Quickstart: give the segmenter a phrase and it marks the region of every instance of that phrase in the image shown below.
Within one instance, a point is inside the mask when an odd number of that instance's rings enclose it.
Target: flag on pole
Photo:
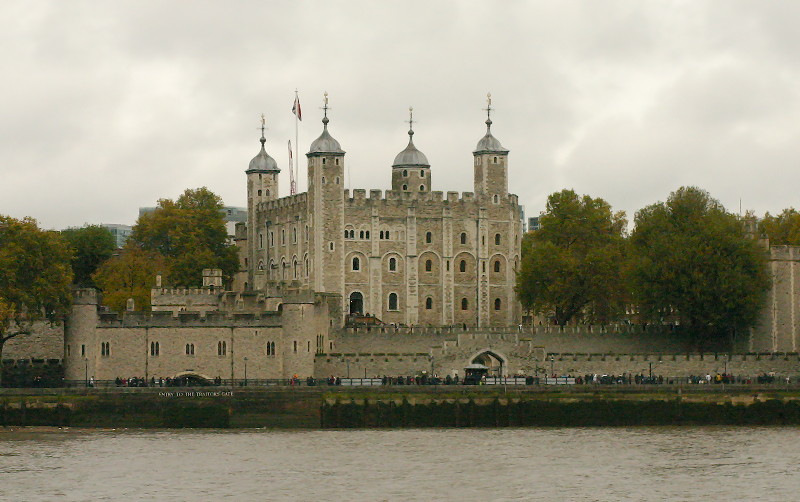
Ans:
[[[298,119],[298,120],[302,120],[301,108],[300,106],[299,97],[296,95],[293,105],[292,109],[292,113],[295,114]]]
[[[288,149],[290,165],[293,165],[293,157],[291,141],[290,139],[288,142]]]

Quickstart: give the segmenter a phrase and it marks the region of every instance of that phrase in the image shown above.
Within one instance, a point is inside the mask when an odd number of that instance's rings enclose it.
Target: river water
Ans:
[[[562,428],[279,431],[269,430],[114,430],[0,429],[0,501],[68,500],[73,501],[177,500],[386,501],[431,500],[481,501],[541,500],[562,501],[730,501],[735,500],[800,501],[800,428],[643,427],[635,428]]]

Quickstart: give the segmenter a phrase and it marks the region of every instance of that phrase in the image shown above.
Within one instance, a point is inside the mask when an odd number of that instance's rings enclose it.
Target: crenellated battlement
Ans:
[[[648,325],[615,324],[611,325],[552,326],[518,326],[496,327],[477,327],[457,325],[451,326],[383,326],[349,327],[342,330],[343,335],[361,335],[369,333],[380,334],[378,333],[405,335],[439,335],[458,334],[481,335],[489,336],[493,335],[502,336],[510,334],[519,335],[553,334],[557,335],[604,334],[613,335],[617,334],[660,333],[671,332],[675,330],[675,326],[669,325],[664,326]]]
[[[307,192],[296,194],[272,200],[261,202],[257,205],[257,211],[272,211],[295,210],[305,209],[307,202]]]
[[[367,195],[367,189],[354,189],[351,194],[350,190],[344,190],[344,196],[345,200],[352,205],[364,204],[373,205],[392,203],[396,205],[412,201],[418,201],[433,204],[437,203],[444,204],[468,204],[475,203],[477,199],[476,195],[472,192],[465,192],[461,193],[453,191],[444,192],[440,191],[422,192],[387,190],[385,192],[379,189],[371,189]],[[507,194],[505,198],[514,204],[518,204],[518,196],[514,194]]]
[[[212,311],[206,312],[202,315],[198,312],[180,312],[176,317],[172,312],[164,311],[162,312],[125,312],[121,314],[111,312],[99,314],[98,327],[106,328],[117,327],[121,328],[140,327],[154,328],[173,327],[223,327],[227,328],[244,327],[281,327],[281,313],[276,311],[270,311],[258,313],[247,312],[245,313]]]
[[[779,245],[770,247],[769,251],[771,260],[782,261],[795,261],[800,260],[800,246]]]

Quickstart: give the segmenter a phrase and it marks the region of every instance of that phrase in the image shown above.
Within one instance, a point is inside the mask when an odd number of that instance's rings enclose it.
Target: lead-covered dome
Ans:
[[[409,130],[409,142],[406,148],[395,157],[392,167],[431,167],[425,155],[414,146],[413,141],[413,130]]]
[[[329,153],[342,154],[346,153],[341,148],[340,143],[332,137],[328,131],[327,126],[329,120],[326,115],[322,120],[324,127],[323,132],[317,139],[312,142],[308,154],[314,154]]]
[[[272,157],[268,155],[265,149],[265,139],[262,132],[262,137],[260,138],[261,146],[261,150],[250,162],[247,172],[280,172],[276,162]]]
[[[492,122],[489,118],[486,122],[487,126],[487,131],[483,138],[478,143],[473,153],[508,153],[509,151],[503,147],[499,141],[492,134],[490,129]]]

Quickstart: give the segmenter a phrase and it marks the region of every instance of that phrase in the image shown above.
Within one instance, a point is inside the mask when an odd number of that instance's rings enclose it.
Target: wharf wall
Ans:
[[[80,391],[61,389],[8,389],[0,391],[0,426],[143,427],[194,427],[237,428],[241,427],[308,428],[356,427],[360,428],[448,426],[465,427],[548,426],[613,426],[678,424],[727,425],[800,424],[800,389],[775,386],[719,386],[645,386],[618,389],[613,386],[527,387],[511,389],[469,386],[354,388],[321,387],[243,390],[222,387],[174,388],[87,389]]]

